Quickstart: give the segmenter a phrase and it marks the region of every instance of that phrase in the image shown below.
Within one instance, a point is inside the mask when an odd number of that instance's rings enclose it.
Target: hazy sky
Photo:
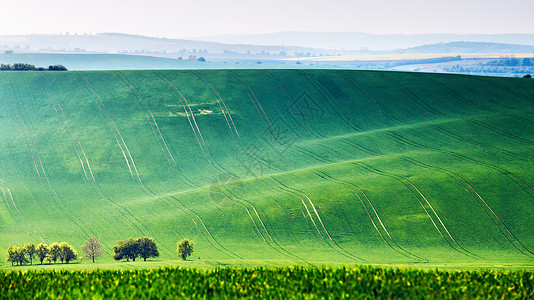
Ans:
[[[285,31],[351,31],[383,34],[388,33],[534,33],[533,17],[534,13],[534,0],[331,0],[229,0],[194,0],[188,1],[170,0],[0,0],[0,9],[2,13],[0,20],[0,35],[11,34],[46,33],[79,33],[119,32],[171,38],[190,37],[233,33],[237,34],[262,33]]]

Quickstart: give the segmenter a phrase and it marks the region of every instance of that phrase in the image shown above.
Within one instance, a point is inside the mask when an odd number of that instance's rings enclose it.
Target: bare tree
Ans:
[[[90,237],[85,243],[82,247],[82,250],[85,255],[86,259],[92,259],[93,263],[95,262],[95,258],[97,258],[101,256],[103,252],[102,248],[102,244],[99,238],[97,237]]]

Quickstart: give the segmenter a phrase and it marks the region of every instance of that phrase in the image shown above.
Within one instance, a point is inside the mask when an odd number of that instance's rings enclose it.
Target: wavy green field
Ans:
[[[534,80],[416,73],[328,70],[190,70],[186,71],[0,72],[0,254],[12,245],[34,242],[66,241],[78,249],[89,236],[100,236],[107,252],[100,261],[111,263],[111,247],[127,237],[146,236],[155,238],[163,261],[177,260],[176,242],[186,236],[198,245],[192,258],[198,266],[246,265],[349,264],[534,267]]]

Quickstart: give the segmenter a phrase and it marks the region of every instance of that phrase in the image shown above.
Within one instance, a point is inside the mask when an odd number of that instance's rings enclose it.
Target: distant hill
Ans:
[[[530,53],[534,52],[534,46],[528,45],[507,44],[483,42],[452,42],[448,43],[441,43],[428,45],[424,45],[395,51],[399,53]]]
[[[145,55],[105,54],[78,54],[56,53],[14,53],[12,54],[0,53],[0,63],[4,64],[25,63],[32,64],[38,67],[45,67],[58,64],[64,65],[69,70],[156,70],[173,69],[177,70],[192,69],[279,69],[310,68],[311,66],[288,61],[265,61],[260,64],[255,60],[247,60],[242,62],[238,59],[234,59],[226,61],[220,59],[215,61],[208,60],[207,62],[192,61],[187,59],[181,60],[174,58],[168,58]],[[321,66],[313,66],[313,68],[321,68]]]
[[[303,53],[312,52],[316,54],[334,54],[339,51],[294,46],[237,44],[233,43],[229,44],[197,40],[177,39],[160,38],[118,33],[100,33],[95,35],[46,35],[40,34],[5,36],[0,36],[0,49],[14,49],[18,51],[65,52],[82,53],[93,52],[102,53],[155,54],[162,55],[167,54],[175,57],[186,54],[204,55],[216,53],[229,54],[237,53],[246,54],[255,54],[260,53],[273,54],[302,52]]]
[[[427,44],[444,43],[460,41],[517,44],[534,46],[534,34],[420,34],[409,35],[399,34],[391,34],[383,35],[355,32],[298,32],[292,31],[267,34],[237,35],[222,35],[203,37],[197,37],[194,39],[224,43],[239,43],[273,45],[296,45],[306,47],[347,50],[359,50],[363,48],[374,50],[390,50],[414,47]]]

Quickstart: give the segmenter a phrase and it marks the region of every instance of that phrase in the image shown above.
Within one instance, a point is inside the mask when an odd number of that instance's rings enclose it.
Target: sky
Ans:
[[[534,33],[534,0],[336,0],[191,0],[77,0],[1,0],[0,35],[42,33],[51,34],[68,32],[72,34],[115,32],[144,35],[156,37],[181,38],[199,37],[223,34],[247,34],[289,31],[353,32],[381,34],[457,33],[461,34],[472,33],[492,34],[497,33]]]

